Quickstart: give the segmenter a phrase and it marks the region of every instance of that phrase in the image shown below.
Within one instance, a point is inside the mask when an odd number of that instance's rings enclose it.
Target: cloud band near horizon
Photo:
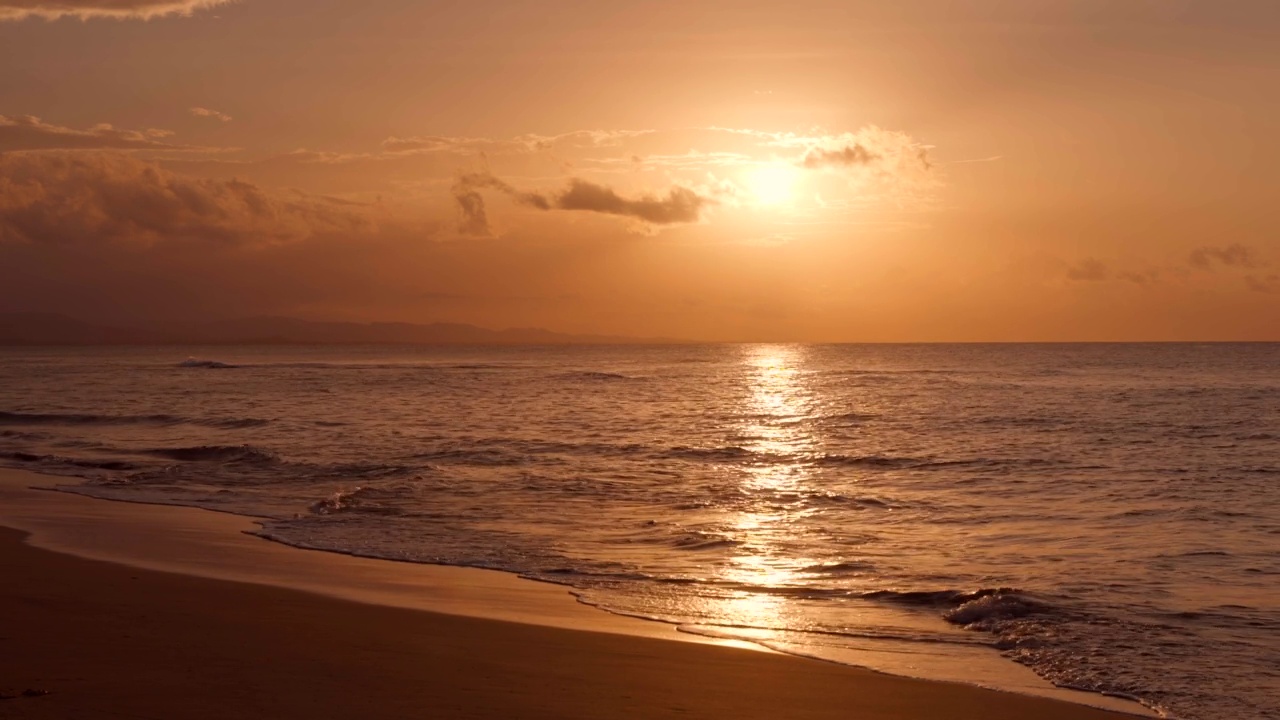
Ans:
[[[235,0],[0,0],[0,21],[19,21],[31,18],[53,20],[69,17],[85,20],[96,18],[127,19],[149,19],[172,15],[188,16],[199,10],[227,4]]]
[[[63,245],[110,243],[140,246],[176,242],[204,242],[241,245],[268,245],[294,241],[320,234],[368,230],[373,221],[352,204],[320,197],[272,193],[244,180],[216,180],[179,175],[125,153],[0,153],[0,243]]]

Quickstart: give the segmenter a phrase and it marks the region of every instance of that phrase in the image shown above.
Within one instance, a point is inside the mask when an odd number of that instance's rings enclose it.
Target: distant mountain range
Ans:
[[[0,345],[133,345],[330,344],[469,345],[584,344],[666,344],[680,342],[671,339],[569,334],[534,328],[495,330],[460,323],[433,323],[429,324],[325,322],[279,317],[252,317],[233,320],[187,323],[180,326],[137,328],[98,325],[62,315],[42,313],[0,314]]]

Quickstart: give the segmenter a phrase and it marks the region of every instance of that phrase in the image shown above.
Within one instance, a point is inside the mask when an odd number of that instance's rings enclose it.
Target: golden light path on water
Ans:
[[[788,508],[780,499],[813,492],[813,469],[806,460],[818,452],[818,440],[810,433],[808,422],[819,402],[806,380],[804,368],[806,349],[800,346],[772,345],[744,347],[743,365],[746,388],[741,425],[738,429],[743,449],[771,460],[738,468],[742,490],[748,497],[759,498],[730,520],[730,533],[739,544],[723,572],[723,579],[740,586],[759,587],[762,591],[738,590],[722,606],[734,624],[749,627],[784,627],[785,600],[767,589],[803,585],[803,579],[796,569],[810,563],[786,553],[787,540],[796,528],[797,513],[806,511]]]

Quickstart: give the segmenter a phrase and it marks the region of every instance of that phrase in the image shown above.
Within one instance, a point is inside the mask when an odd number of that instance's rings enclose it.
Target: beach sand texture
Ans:
[[[499,609],[479,607],[475,618],[378,604],[376,582],[365,602],[261,584],[166,572],[113,562],[109,526],[76,517],[75,512],[41,530],[33,517],[17,517],[11,506],[0,513],[6,523],[36,531],[0,530],[0,695],[0,718],[810,718],[946,718],[1100,720],[1127,715],[1058,701],[955,684],[923,681],[794,657],[690,641],[666,626],[613,617],[565,600],[562,590],[495,573],[439,567],[443,593],[451,586],[459,604],[479,591],[516,601],[506,611],[512,618],[560,595],[561,619],[540,625],[505,621]],[[241,536],[285,555],[332,561],[336,573],[348,558],[287,548]],[[93,560],[47,549],[72,545],[75,532],[81,545],[91,545],[96,532],[102,557]],[[522,608],[520,598],[485,582],[519,584],[531,589]],[[12,498],[14,483],[38,477],[5,472],[6,490]],[[181,534],[172,536],[171,556],[184,553]],[[243,523],[246,519],[201,513],[217,522]],[[244,568],[247,578],[273,567]]]

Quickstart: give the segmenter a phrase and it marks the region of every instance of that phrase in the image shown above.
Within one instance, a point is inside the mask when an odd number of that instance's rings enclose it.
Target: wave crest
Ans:
[[[950,611],[944,613],[943,617],[947,622],[970,629],[992,631],[998,629],[996,623],[1048,611],[1048,606],[1012,591],[985,594],[964,602]]]
[[[213,461],[264,464],[275,463],[280,459],[275,453],[246,444],[225,446],[217,445],[208,445],[168,448],[158,448],[146,451],[147,454],[184,462],[209,462]]]

